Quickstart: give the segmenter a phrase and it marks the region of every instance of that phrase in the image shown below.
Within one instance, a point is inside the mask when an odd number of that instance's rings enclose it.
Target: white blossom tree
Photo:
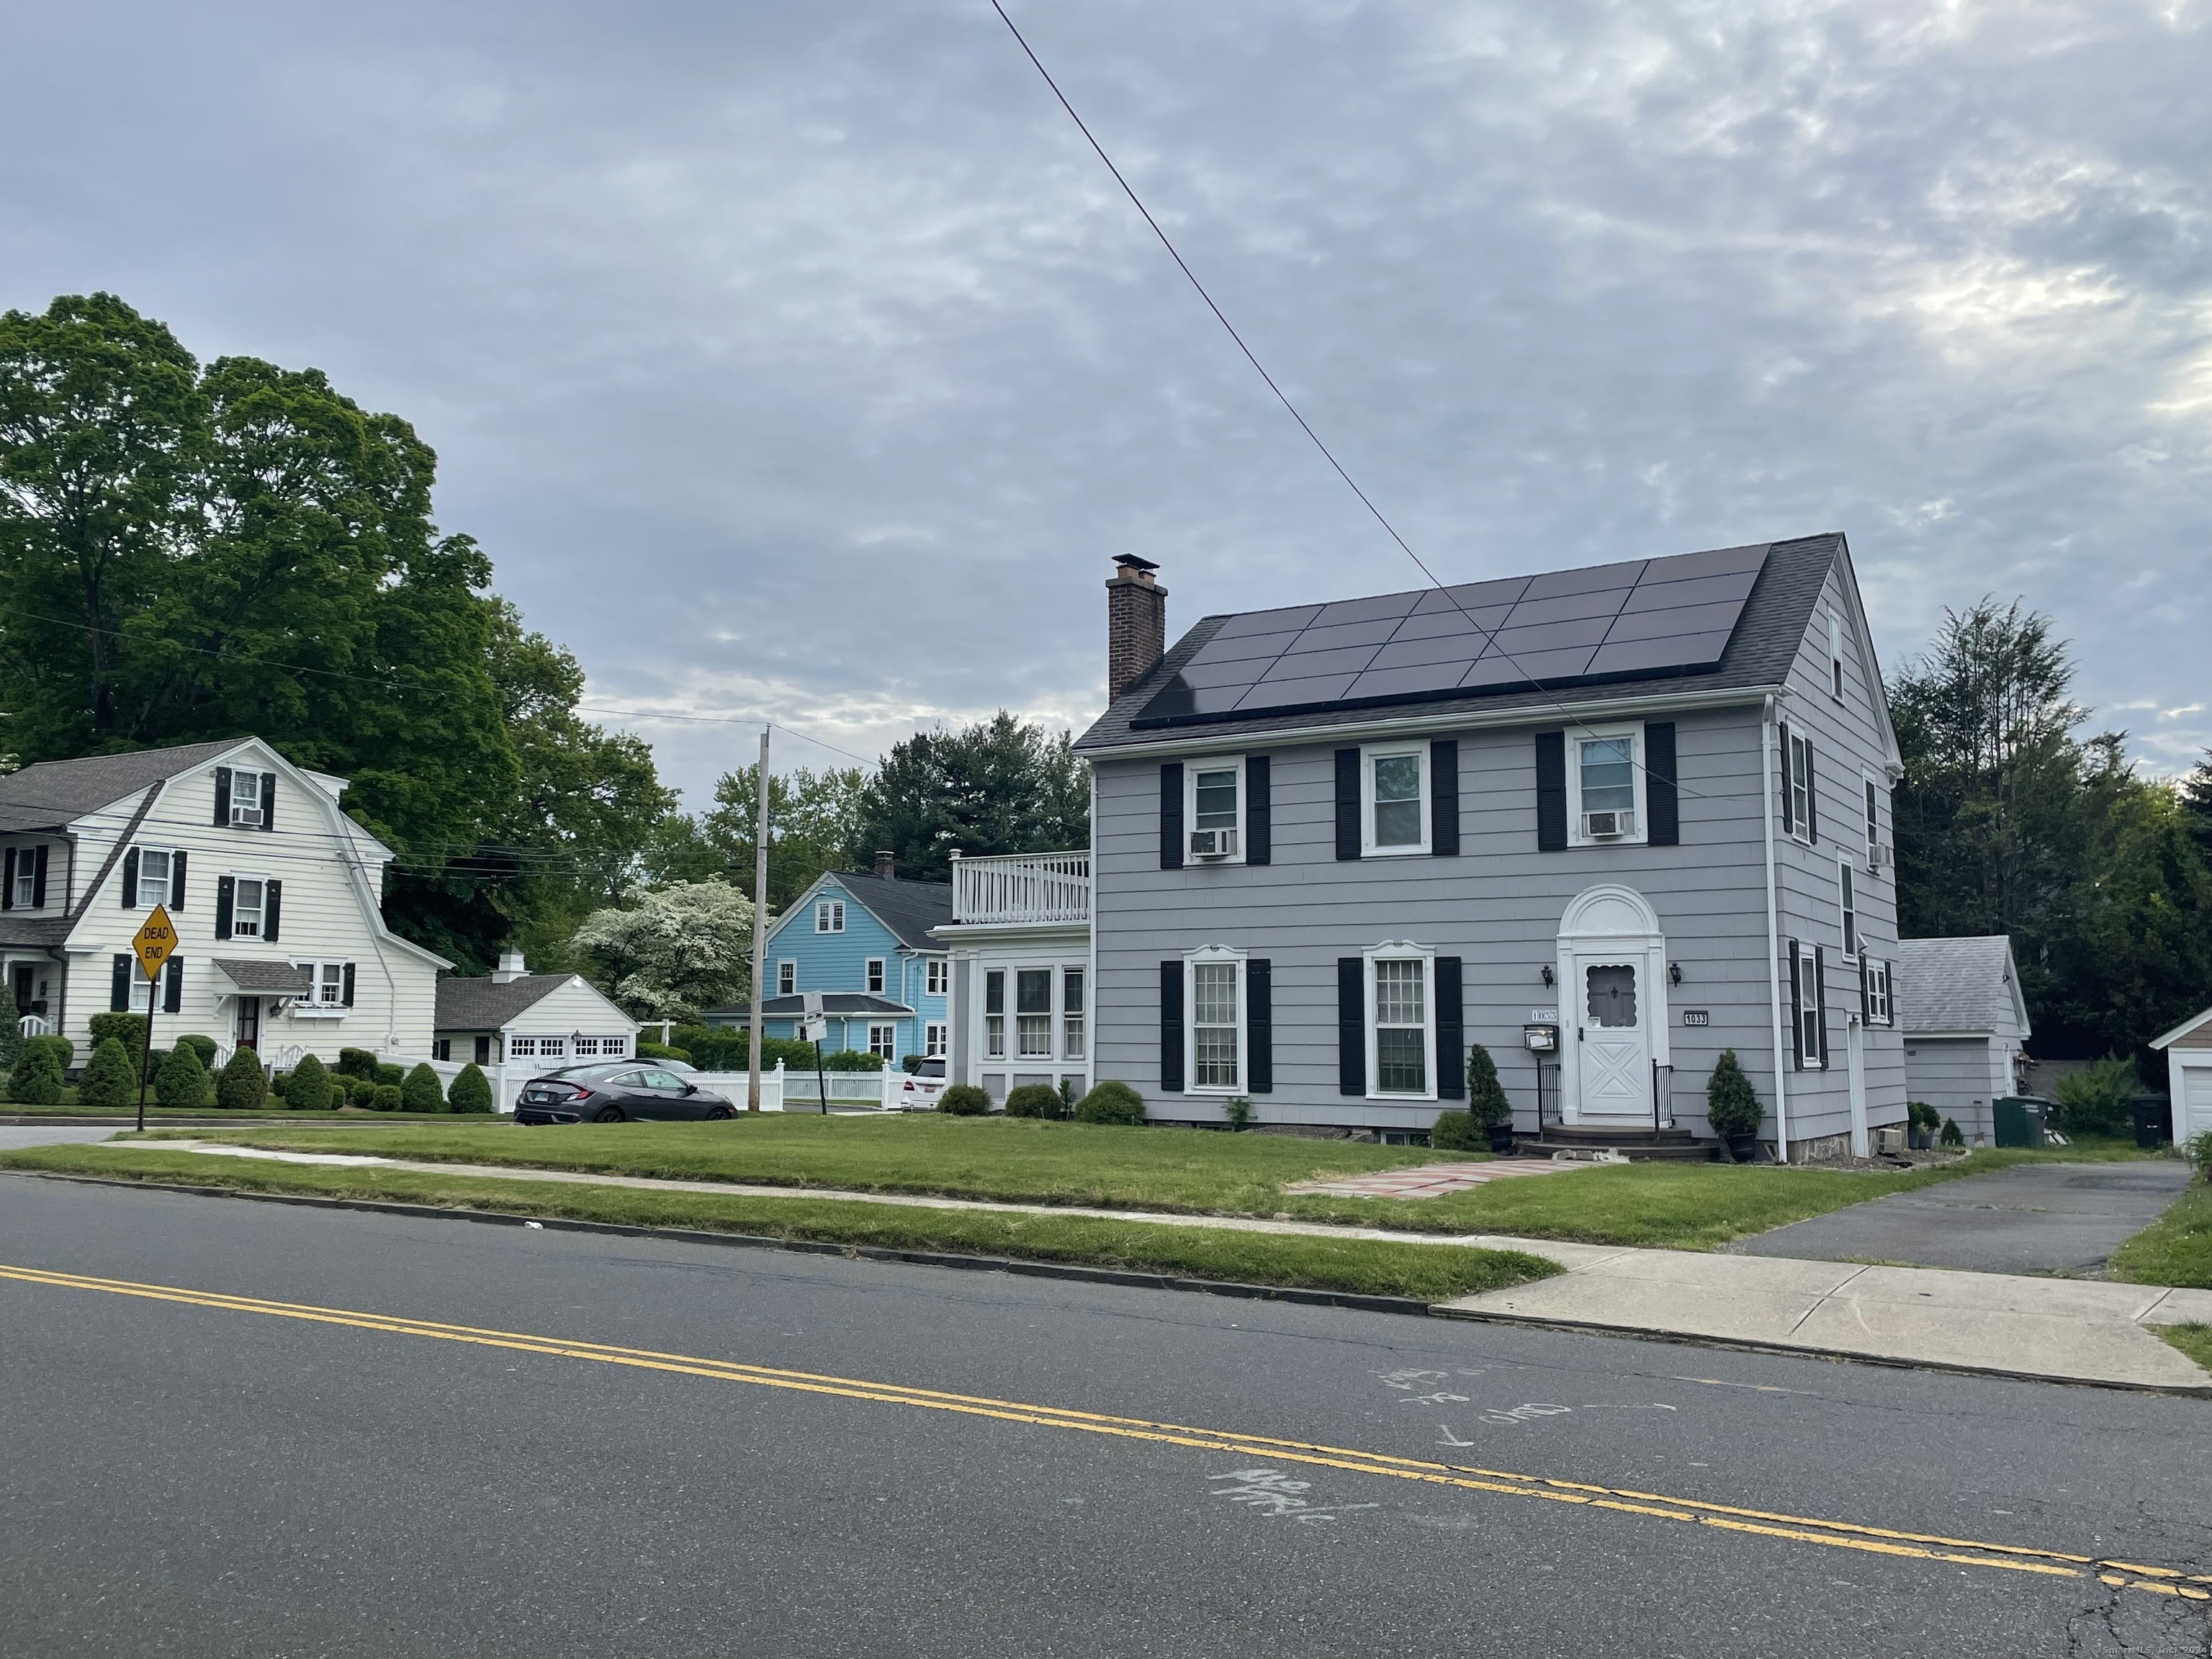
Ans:
[[[597,965],[599,983],[628,1012],[638,1018],[689,1020],[708,1009],[742,998],[749,991],[753,915],[752,901],[727,882],[678,883],[644,893],[629,908],[601,909],[589,915],[573,937],[574,947]]]

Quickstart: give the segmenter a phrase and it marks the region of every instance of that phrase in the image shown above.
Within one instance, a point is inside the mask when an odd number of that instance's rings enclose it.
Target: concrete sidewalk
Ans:
[[[1106,1209],[382,1158],[362,1155],[292,1152],[178,1140],[135,1144],[145,1150],[186,1152],[324,1166],[368,1167],[474,1177],[775,1198],[799,1198],[932,1208],[1091,1217],[1132,1223],[1522,1251],[1556,1261],[1566,1271],[1554,1278],[1438,1304],[1436,1314],[1474,1320],[1589,1329],[2060,1382],[2212,1395],[2212,1376],[2160,1339],[2152,1326],[2212,1322],[2212,1291],[1970,1272],[1606,1246],[1502,1236],[1424,1234],[1305,1222]]]

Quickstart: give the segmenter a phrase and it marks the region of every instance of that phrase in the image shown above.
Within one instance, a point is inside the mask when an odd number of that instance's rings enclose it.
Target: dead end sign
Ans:
[[[133,948],[146,977],[150,980],[158,975],[163,964],[176,950],[177,939],[173,927],[165,908],[157,905],[133,937]]]

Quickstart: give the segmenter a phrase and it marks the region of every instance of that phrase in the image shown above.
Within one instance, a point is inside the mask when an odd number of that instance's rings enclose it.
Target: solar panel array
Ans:
[[[1146,707],[1136,721],[1147,726],[1352,705],[1412,701],[1691,672],[1718,664],[1765,558],[1766,544],[1479,583],[1234,615]]]

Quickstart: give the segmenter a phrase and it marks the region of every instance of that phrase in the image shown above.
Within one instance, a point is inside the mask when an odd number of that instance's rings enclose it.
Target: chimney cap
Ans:
[[[1131,554],[1123,554],[1115,556],[1115,562],[1124,568],[1134,571],[1152,571],[1159,568],[1158,563]]]

